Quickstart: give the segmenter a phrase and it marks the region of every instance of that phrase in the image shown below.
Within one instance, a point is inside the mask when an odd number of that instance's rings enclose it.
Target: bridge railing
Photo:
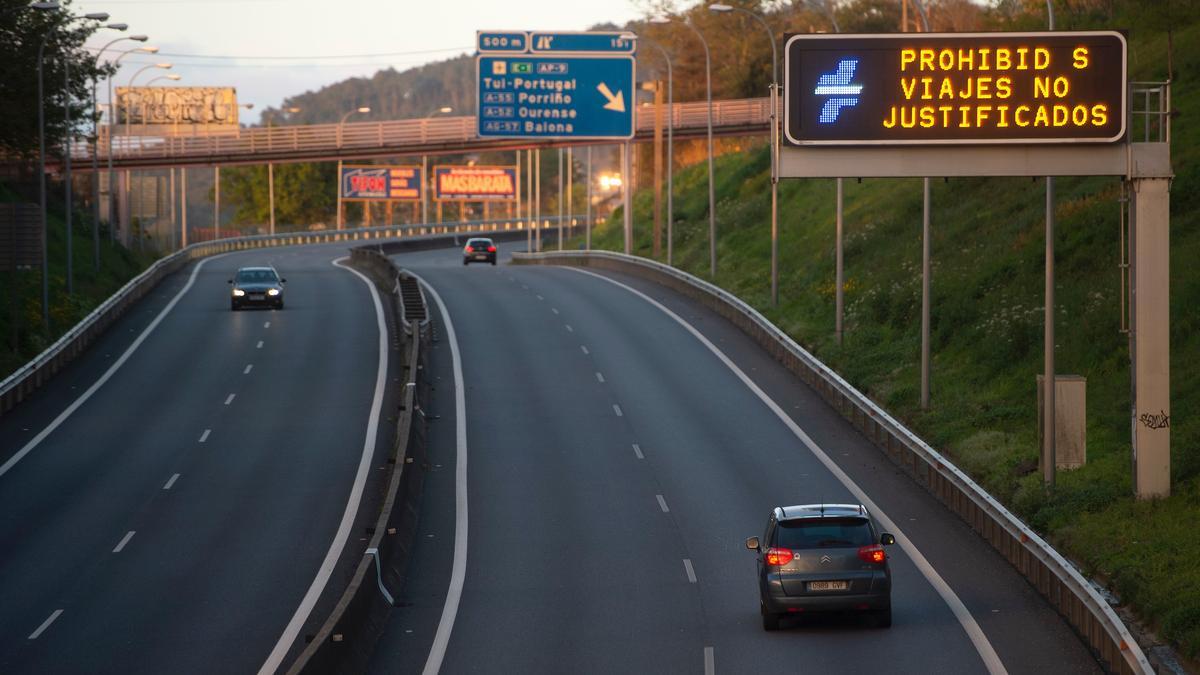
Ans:
[[[326,152],[333,154],[343,150],[464,143],[482,140],[476,133],[475,116],[460,116],[335,124],[299,125],[243,128],[231,133],[205,133],[194,125],[181,129],[182,133],[166,135],[129,135],[118,133],[111,138],[112,157],[116,160],[220,157],[276,153]],[[744,127],[767,125],[770,114],[770,102],[764,98],[713,101],[713,127]],[[707,126],[707,104],[703,101],[673,104],[664,116],[664,123],[679,131],[702,129]],[[81,140],[72,145],[72,162],[90,163],[93,149],[91,143]],[[107,161],[110,129],[102,126],[95,154],[100,160]],[[653,131],[654,114],[634,115],[638,132]]]

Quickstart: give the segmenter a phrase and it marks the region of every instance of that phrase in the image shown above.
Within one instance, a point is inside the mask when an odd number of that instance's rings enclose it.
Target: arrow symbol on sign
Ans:
[[[619,91],[614,95],[608,87],[604,83],[600,83],[597,87],[598,91],[606,98],[608,102],[602,108],[620,112],[625,112],[625,107],[623,97],[623,92]]]

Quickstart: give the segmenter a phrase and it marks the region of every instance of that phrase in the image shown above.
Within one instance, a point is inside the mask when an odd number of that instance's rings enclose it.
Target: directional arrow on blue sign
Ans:
[[[584,56],[522,55],[504,56],[482,55],[477,58],[478,84],[478,134],[483,137],[544,138],[598,138],[624,139],[634,136],[634,105],[635,62],[632,56],[589,57]]]

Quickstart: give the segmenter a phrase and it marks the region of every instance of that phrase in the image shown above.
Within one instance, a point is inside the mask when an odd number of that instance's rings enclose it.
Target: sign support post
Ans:
[[[836,179],[836,228],[835,261],[835,333],[837,344],[841,346],[843,339],[843,318],[844,300],[843,296],[844,280],[843,255],[843,187],[844,179],[840,177]]]
[[[923,225],[922,248],[922,302],[921,325],[921,382],[920,405],[923,410],[928,410],[930,403],[930,334],[931,236],[931,187],[929,177],[923,177]]]

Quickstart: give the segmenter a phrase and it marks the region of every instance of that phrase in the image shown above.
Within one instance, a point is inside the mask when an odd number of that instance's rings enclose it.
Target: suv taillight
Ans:
[[[886,562],[887,556],[882,546],[878,545],[862,546],[858,549],[857,554],[859,558],[868,563],[881,564]]]
[[[489,246],[487,250],[491,253],[495,253],[497,250],[495,246],[493,245],[494,246]]]
[[[469,245],[465,247],[464,252],[466,253],[470,253],[474,250],[472,246]]]
[[[776,548],[768,548],[764,555],[764,561],[767,565],[774,566],[780,566],[785,565],[791,561],[794,556],[792,551],[788,549]]]

